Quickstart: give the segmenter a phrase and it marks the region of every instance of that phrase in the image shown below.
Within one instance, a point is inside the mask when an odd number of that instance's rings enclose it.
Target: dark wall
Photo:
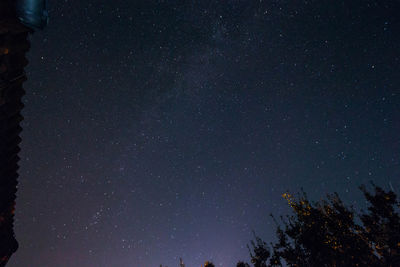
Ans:
[[[11,256],[18,249],[18,244],[15,238],[13,228],[15,204],[17,187],[19,152],[20,135],[21,130],[20,123],[22,120],[21,111],[23,107],[21,99],[24,94],[22,85],[25,80],[24,68],[28,62],[25,57],[25,53],[29,50],[29,43],[27,39],[29,29],[21,25],[16,18],[14,8],[14,1],[2,0],[0,3],[0,266],[5,266]]]

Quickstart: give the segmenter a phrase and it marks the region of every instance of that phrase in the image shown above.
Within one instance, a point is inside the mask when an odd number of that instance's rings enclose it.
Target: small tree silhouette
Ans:
[[[204,265],[204,267],[215,267],[215,266],[212,262],[206,261]]]

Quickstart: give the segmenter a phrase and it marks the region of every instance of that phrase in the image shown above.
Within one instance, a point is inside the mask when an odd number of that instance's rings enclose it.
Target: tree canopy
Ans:
[[[282,225],[277,224],[276,232],[278,241],[269,245],[257,235],[249,247],[252,264],[256,267],[283,266],[367,266],[371,267],[378,266],[400,266],[400,223],[399,210],[400,204],[395,193],[391,191],[386,191],[374,184],[374,193],[368,192],[364,185],[360,187],[368,205],[367,211],[355,212],[353,208],[345,205],[336,193],[328,195],[326,200],[322,200],[318,202],[311,202],[304,191],[297,199],[288,193],[282,194],[292,208],[294,213],[286,218],[281,217]],[[244,267],[247,263],[239,262],[237,267]]]

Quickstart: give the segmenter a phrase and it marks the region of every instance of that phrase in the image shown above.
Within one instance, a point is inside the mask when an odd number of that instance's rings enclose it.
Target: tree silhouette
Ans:
[[[251,240],[251,245],[252,249],[248,246],[249,252],[250,250],[251,261],[255,267],[267,267],[266,263],[268,259],[270,256],[270,252],[266,243],[259,237],[253,232],[253,233],[255,240]]]
[[[247,263],[241,261],[237,263],[236,267],[249,267],[251,266]]]
[[[387,192],[374,184],[374,194],[369,193],[364,186],[360,187],[368,204],[368,211],[362,211],[359,215],[350,207],[345,206],[337,193],[328,195],[326,200],[311,203],[304,191],[297,200],[289,193],[282,194],[294,211],[293,215],[282,218],[283,226],[277,226],[277,243],[271,245],[271,252],[266,243],[255,235],[255,241],[251,242],[252,248],[250,252],[251,260],[255,267],[284,266],[372,266],[400,266],[400,218],[398,213],[400,205],[394,192]]]
[[[215,266],[212,262],[206,261],[204,265],[204,267],[215,267]]]
[[[371,204],[368,208],[369,213],[360,215],[364,227],[362,230],[361,234],[364,239],[369,241],[369,246],[378,256],[382,264],[386,266],[400,266],[400,219],[398,211],[400,204],[395,193],[391,191],[386,192],[379,187],[375,186],[375,195],[371,195],[366,189],[364,185],[360,187],[367,200]]]

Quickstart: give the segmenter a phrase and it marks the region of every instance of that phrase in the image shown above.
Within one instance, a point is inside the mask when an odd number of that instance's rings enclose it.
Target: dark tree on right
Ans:
[[[255,267],[280,266],[309,266],[313,267],[322,266],[386,266],[395,267],[400,266],[400,219],[399,212],[400,204],[395,193],[391,191],[386,191],[374,184],[374,193],[368,192],[364,186],[360,187],[368,204],[368,209],[358,214],[350,207],[346,206],[336,193],[327,196],[327,200],[316,202],[310,202],[305,192],[296,199],[288,193],[282,194],[294,211],[293,215],[282,218],[283,225],[277,227],[278,242],[268,245],[258,237],[251,244],[250,252],[252,261]]]

